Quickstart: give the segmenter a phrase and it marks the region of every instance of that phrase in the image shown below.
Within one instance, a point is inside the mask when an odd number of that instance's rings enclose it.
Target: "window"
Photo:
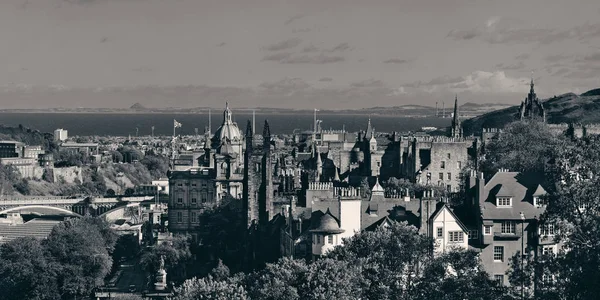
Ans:
[[[542,207],[546,205],[546,203],[543,198],[537,197],[533,197],[533,205],[539,208],[540,207]]]
[[[515,222],[513,221],[503,221],[501,225],[501,233],[504,234],[515,234]]]
[[[441,167],[441,169],[445,169],[445,161],[441,161],[440,169]]]
[[[447,153],[447,158],[450,159],[451,159],[451,153]]]
[[[504,247],[502,246],[494,246],[493,258],[495,262],[503,262],[504,260]]]
[[[177,221],[178,223],[182,223],[183,221],[183,216],[182,212],[177,212]]]
[[[321,242],[321,235],[317,235],[317,243],[320,244]]]
[[[444,173],[439,173],[439,180],[443,180],[444,178]]]
[[[437,238],[442,238],[443,236],[443,227],[437,227]]]
[[[328,235],[328,242],[329,244],[333,244],[333,235]]]
[[[484,227],[484,235],[491,235],[492,231],[492,227],[491,225],[487,225],[485,226]]]
[[[207,199],[207,195],[206,193],[202,193],[201,197],[201,201],[202,203],[206,203]]]
[[[495,274],[494,277],[494,281],[495,281],[499,284],[503,285],[504,283],[504,275],[500,274]]]
[[[381,164],[378,160],[377,165],[378,168],[379,166],[380,168]]]
[[[193,196],[192,194],[191,202],[192,204],[196,204],[197,202],[197,197],[195,193]]]
[[[462,162],[461,161],[457,161],[457,167],[459,170],[462,169]]]
[[[202,187],[205,188],[207,185],[206,181],[203,181],[202,183]]]
[[[182,197],[178,197],[177,199],[177,203],[180,204],[184,203],[183,202],[183,198]]]
[[[182,183],[178,183],[178,184],[176,185],[180,187],[184,185]]]
[[[543,246],[542,251],[542,255],[554,255],[555,253],[554,248],[556,247],[553,245],[551,246]]]
[[[317,235],[315,234],[313,238],[313,244],[316,244],[317,239]]]
[[[195,187],[198,185],[196,183],[192,183],[191,186]]]
[[[498,197],[497,200],[497,206],[500,207],[511,207],[512,205],[512,198],[508,197]]]
[[[196,222],[197,220],[197,213],[195,212],[191,212],[191,222]]]
[[[471,239],[478,239],[478,230],[469,230],[468,234],[468,238]]]
[[[453,243],[463,242],[464,240],[464,235],[462,231],[450,231],[452,232],[448,232],[449,236],[449,242],[455,242]]]
[[[452,178],[451,173],[447,173],[447,180],[451,180]]]
[[[555,229],[554,224],[543,224],[540,228],[540,235],[543,236],[554,236],[555,234]]]

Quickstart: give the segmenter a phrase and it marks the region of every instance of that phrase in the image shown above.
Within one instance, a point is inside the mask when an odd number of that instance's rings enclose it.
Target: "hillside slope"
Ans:
[[[578,95],[573,93],[569,93],[554,97],[543,101],[547,116],[547,122],[552,124],[565,123],[578,123],[583,124],[600,123],[600,94],[597,89]],[[519,106],[514,106],[494,111],[463,121],[463,127],[466,135],[474,134],[478,134],[482,128],[502,128],[507,124],[517,120]]]

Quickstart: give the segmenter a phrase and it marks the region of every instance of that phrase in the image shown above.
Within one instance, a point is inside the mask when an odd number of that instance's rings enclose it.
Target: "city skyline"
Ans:
[[[532,70],[540,99],[568,92],[581,93],[600,86],[600,80],[593,78],[600,70],[600,47],[594,45],[600,38],[600,10],[594,1],[470,1],[277,1],[139,1],[87,0],[73,1],[53,0],[40,3],[24,0],[9,0],[0,3],[0,38],[6,46],[0,53],[0,107],[5,108],[83,107],[128,107],[137,102],[147,107],[221,107],[226,100],[236,107],[319,108],[327,109],[422,104],[431,106],[443,101],[449,106],[457,93],[460,102],[519,104],[527,93]]]

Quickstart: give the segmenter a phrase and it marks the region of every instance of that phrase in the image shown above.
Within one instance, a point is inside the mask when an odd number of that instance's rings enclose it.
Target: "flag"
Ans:
[[[178,122],[175,120],[174,121],[174,128],[178,128],[182,127],[182,124]]]

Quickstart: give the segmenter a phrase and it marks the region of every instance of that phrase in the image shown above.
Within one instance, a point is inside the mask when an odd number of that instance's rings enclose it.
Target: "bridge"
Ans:
[[[62,215],[79,217],[88,214],[95,216],[101,216],[120,207],[125,207],[139,204],[144,201],[154,200],[153,196],[116,197],[112,198],[94,197],[71,197],[49,196],[20,196],[0,199],[0,215],[12,212],[18,212],[22,214],[32,213],[46,215]]]

